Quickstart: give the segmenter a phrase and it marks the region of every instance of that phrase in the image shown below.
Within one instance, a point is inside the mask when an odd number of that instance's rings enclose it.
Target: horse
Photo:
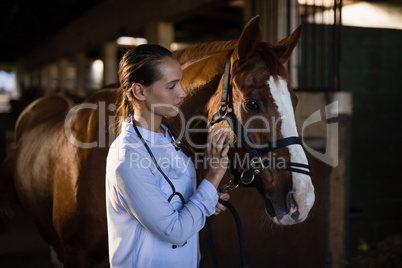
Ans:
[[[232,166],[233,178],[226,188],[234,189],[239,186],[253,186],[257,188],[265,201],[267,214],[276,224],[289,225],[305,221],[314,202],[314,189],[308,169],[308,162],[297,133],[294,112],[298,100],[289,85],[289,76],[283,64],[288,60],[300,37],[301,27],[297,28],[292,34],[274,45],[261,41],[259,23],[260,18],[256,15],[244,28],[238,40],[212,42],[195,45],[175,54],[182,66],[183,76],[182,84],[188,94],[181,108],[184,121],[176,121],[195,148],[206,143],[206,126],[216,123],[216,128],[228,132],[226,143],[230,145],[229,156]],[[62,94],[42,97],[31,104],[20,114],[15,127],[16,149],[13,179],[15,190],[22,205],[32,214],[43,237],[52,246],[65,267],[89,267],[107,258],[107,234],[105,200],[105,168],[108,149],[114,138],[113,131],[115,104],[122,94],[120,88],[100,90],[79,104]],[[273,165],[275,159],[282,159]]]

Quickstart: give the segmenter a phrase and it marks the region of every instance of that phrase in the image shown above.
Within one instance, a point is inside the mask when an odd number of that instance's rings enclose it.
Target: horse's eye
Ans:
[[[257,101],[255,100],[246,100],[244,103],[245,106],[248,111],[255,112],[259,111],[259,106]]]

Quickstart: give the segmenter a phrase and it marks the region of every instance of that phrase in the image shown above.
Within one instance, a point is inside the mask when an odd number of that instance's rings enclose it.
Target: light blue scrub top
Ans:
[[[106,192],[109,256],[111,267],[134,267],[138,268],[149,267],[197,267],[199,262],[199,247],[198,232],[204,226],[206,217],[213,214],[219,198],[216,190],[210,182],[204,179],[196,190],[196,175],[193,162],[180,150],[176,151],[172,144],[170,136],[157,133],[138,127],[141,134],[147,143],[161,168],[174,185],[177,191],[181,193],[186,201],[184,206],[177,195],[169,203],[167,199],[172,193],[172,189],[161,173],[157,170],[148,152],[136,133],[129,118],[122,125],[122,132],[111,145],[107,159],[106,176]],[[162,126],[167,134],[166,127]]]

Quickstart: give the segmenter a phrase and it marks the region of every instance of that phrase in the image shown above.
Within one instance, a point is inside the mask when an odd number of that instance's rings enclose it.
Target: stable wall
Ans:
[[[342,90],[353,93],[352,143],[351,152],[351,185],[350,190],[351,206],[354,212],[360,213],[361,228],[352,229],[351,236],[356,235],[358,240],[367,242],[378,241],[392,234],[402,233],[402,216],[401,212],[402,202],[402,173],[400,169],[402,159],[401,154],[402,148],[401,135],[402,111],[400,102],[402,98],[402,30],[343,27],[342,68]],[[352,252],[356,249],[351,248]]]

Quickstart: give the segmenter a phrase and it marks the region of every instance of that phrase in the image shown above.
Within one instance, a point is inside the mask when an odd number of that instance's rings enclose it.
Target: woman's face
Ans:
[[[153,83],[151,86],[145,88],[144,94],[146,98],[145,103],[146,108],[154,114],[162,116],[173,117],[177,115],[181,104],[184,97],[187,95],[182,86],[181,83],[183,76],[179,62],[175,59],[168,57],[159,62],[158,68],[163,78]]]

